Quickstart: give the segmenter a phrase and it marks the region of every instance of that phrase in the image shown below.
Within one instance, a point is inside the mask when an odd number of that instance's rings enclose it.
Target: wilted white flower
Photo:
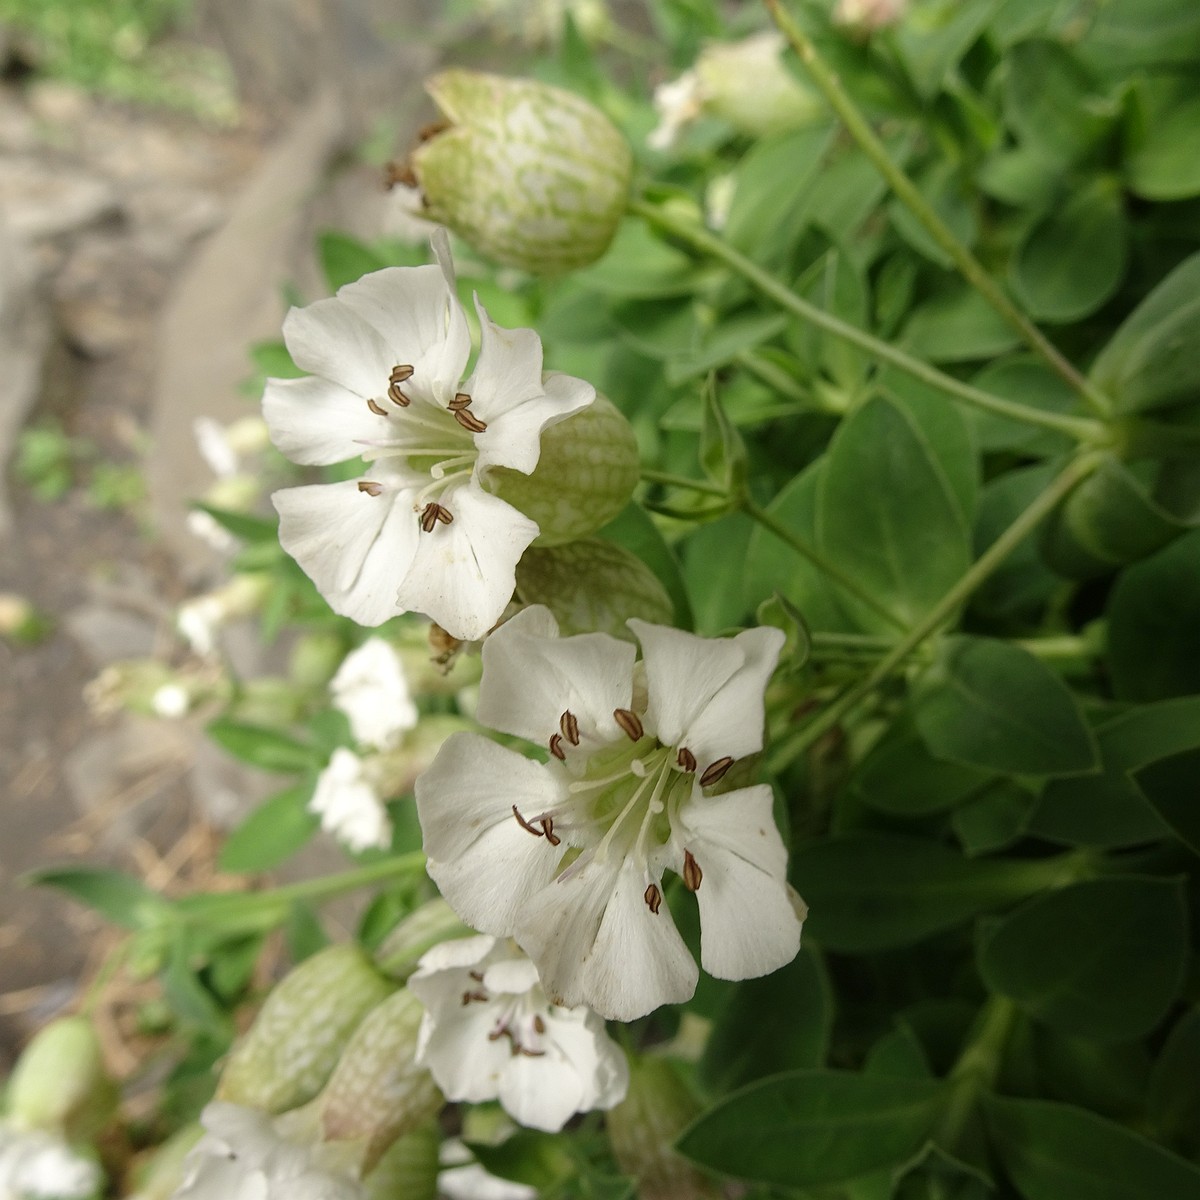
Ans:
[[[318,1161],[320,1144],[310,1138],[293,1140],[283,1133],[289,1118],[275,1118],[255,1109],[223,1102],[213,1102],[206,1106],[200,1118],[206,1132],[185,1160],[183,1185],[174,1194],[174,1200],[361,1200],[365,1191],[359,1182],[346,1173],[329,1169]]]
[[[483,935],[441,943],[423,955],[407,986],[427,1008],[418,1039],[417,1061],[427,1066],[447,1099],[474,1102],[497,1099],[512,1118],[525,1126],[557,1132],[576,1112],[610,1108],[623,1098],[628,1082],[628,1067],[621,1049],[607,1036],[602,1019],[585,1006],[566,1008],[550,1003],[541,985],[535,965],[512,943]]]
[[[452,735],[415,788],[430,874],[466,924],[498,937],[513,936],[536,965],[549,998],[562,1005],[587,1004],[609,1019],[632,1020],[665,1003],[685,1002],[694,992],[698,970],[663,901],[663,872],[672,870],[697,897],[702,928],[701,961],[711,974],[731,980],[767,974],[791,960],[799,949],[802,916],[785,879],[786,852],[772,817],[772,789],[759,785],[717,795],[711,791],[736,762],[763,747],[763,695],[784,639],[773,627],[750,630],[728,639],[708,639],[637,620],[627,622],[642,645],[643,662],[635,667],[636,647],[601,633],[562,638],[549,610],[536,606],[519,613],[485,641],[478,718],[484,725],[547,746],[552,757],[544,766],[472,732]]]
[[[63,1140],[46,1131],[20,1129],[0,1121],[0,1200],[82,1200],[98,1195],[102,1181],[100,1168],[95,1161],[80,1154]]]
[[[314,793],[308,805],[309,810],[320,815],[322,828],[332,834],[355,853],[372,847],[387,848],[391,841],[392,831],[386,808],[369,777],[363,759],[345,747],[338,747],[333,753],[328,764],[318,777]]]
[[[280,516],[280,542],[307,572],[334,610],[365,625],[377,625],[402,611],[425,612],[456,637],[478,639],[496,622],[513,593],[516,562],[538,532],[538,525],[487,490],[489,470],[504,466],[528,475],[538,464],[542,429],[592,403],[592,385],[560,374],[543,375],[541,342],[532,330],[505,330],[493,323],[477,300],[482,347],[471,379],[460,383],[471,350],[466,316],[457,299],[447,237],[439,228],[432,239],[439,265],[381,270],[340,288],[336,296],[289,312],[283,334],[295,363],[312,374],[302,379],[268,380],[263,409],[274,443],[294,462],[331,465],[360,455],[371,464],[362,479],[284,489],[272,497]]]
[[[415,727],[420,715],[411,698],[400,658],[391,644],[381,638],[370,638],[346,656],[330,683],[334,706],[348,717],[354,738],[362,745],[382,749],[393,745],[402,733]]]

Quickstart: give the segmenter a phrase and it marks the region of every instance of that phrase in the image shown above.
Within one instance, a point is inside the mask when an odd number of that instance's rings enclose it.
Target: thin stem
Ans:
[[[743,351],[734,357],[736,362],[778,394],[794,401],[805,410],[836,416],[845,413],[843,409],[805,388],[782,368],[761,354],[754,351]]]
[[[991,545],[959,580],[937,603],[876,665],[862,680],[852,685],[797,733],[773,759],[772,768],[778,770],[792,761],[837,724],[908,658],[910,654],[938,629],[992,574],[1047,515],[1089,474],[1097,468],[1104,457],[1098,451],[1077,456],[1063,471]]]
[[[650,468],[642,467],[640,474],[643,481],[669,487],[685,488],[696,492],[728,498],[725,488],[717,484],[660,471]]]
[[[1006,294],[967,247],[954,234],[899,165],[894,162],[857,105],[842,86],[840,80],[820,56],[814,44],[782,6],[781,0],[764,0],[773,20],[796,52],[817,87],[845,125],[851,135],[889,185],[898,199],[907,207],[971,285],[1047,364],[1050,368],[1083,397],[1101,417],[1111,412],[1111,401],[1073,366]]]
[[[901,631],[907,628],[904,622],[854,580],[807,542],[745,495],[741,504],[742,511],[812,564],[829,579],[885,620]]]
[[[1056,430],[1084,443],[1100,443],[1107,435],[1106,426],[1093,419],[1045,411],[997,396],[961,381],[807,302],[739,252],[703,227],[644,201],[636,199],[630,202],[630,210],[666,232],[723,262],[784,309],[810,324],[863,350],[879,361],[887,363],[915,378],[975,408],[1030,425]]]

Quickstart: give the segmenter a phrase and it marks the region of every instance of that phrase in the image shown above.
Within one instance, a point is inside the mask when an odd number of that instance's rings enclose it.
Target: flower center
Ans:
[[[538,996],[540,988],[522,995],[492,996],[484,985],[484,974],[477,969],[469,973],[472,986],[463,992],[461,1004],[465,1006],[475,1002],[492,1004],[497,1010],[497,1016],[487,1036],[490,1042],[507,1038],[513,1056],[541,1057],[546,1053],[544,1036],[547,1028],[545,1017],[549,1010],[548,1002]]]

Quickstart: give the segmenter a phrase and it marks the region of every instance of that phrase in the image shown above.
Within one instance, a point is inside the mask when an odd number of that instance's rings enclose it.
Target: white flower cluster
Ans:
[[[19,1129],[9,1124],[0,1122],[0,1200],[86,1200],[98,1194],[102,1183],[101,1171],[95,1161],[78,1153],[61,1138],[42,1130]]]

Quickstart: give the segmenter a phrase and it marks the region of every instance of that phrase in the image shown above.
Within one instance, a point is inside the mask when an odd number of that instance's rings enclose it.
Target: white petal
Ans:
[[[615,708],[628,708],[632,702],[633,674],[636,647],[599,632],[560,639],[552,617],[553,633],[548,633],[544,607],[534,606],[514,616],[483,642],[483,672],[476,719],[496,730],[519,736],[542,745],[558,730],[562,713],[568,709],[579,719],[581,734],[608,741],[621,733],[612,716]]]
[[[497,945],[496,938],[484,935],[477,935],[472,937],[456,938],[435,945],[419,959],[417,970],[408,982],[411,989],[413,980],[426,978],[440,972],[473,967],[489,954]]]
[[[400,658],[389,642],[373,636],[346,656],[329,685],[334,707],[346,715],[356,741],[362,745],[383,749],[394,745],[401,734],[417,726],[419,713],[411,697]]]
[[[539,984],[538,972],[532,961],[523,956],[491,963],[484,972],[484,986],[490,993],[505,993],[515,995],[523,995]]]
[[[385,392],[391,367],[404,364],[414,367],[412,378],[400,385],[405,393],[444,405],[454,396],[470,353],[470,337],[464,313],[443,264],[409,268],[396,267],[374,272],[340,288],[336,298],[379,333],[391,358],[376,391]]]
[[[545,376],[544,389],[535,397],[513,408],[501,416],[489,419],[487,431],[475,437],[481,471],[491,466],[506,466],[527,474],[532,472],[540,459],[542,431],[589,406],[595,398],[595,387],[583,381],[566,375],[554,374]]]
[[[411,488],[395,482],[395,477],[379,463],[370,475],[385,488],[378,497],[359,491],[356,481],[293,488],[274,493],[272,500],[280,515],[280,543],[305,571],[334,611],[368,627],[380,624],[401,611],[396,602],[398,588],[415,559],[419,529]]]
[[[531,898],[520,913],[515,937],[539,968],[546,992],[554,1002],[566,1006],[586,1004],[606,1018],[630,1022],[664,1004],[686,1002],[694,992],[699,972],[665,905],[654,915],[643,901],[645,883],[639,870],[628,862],[617,865],[589,865],[566,880],[555,880]]]
[[[771,788],[758,786],[708,798],[698,795],[685,808],[675,833],[681,845],[692,853],[703,874],[697,894],[701,924],[701,960],[706,971],[721,979],[744,979],[768,974],[791,961],[799,950],[802,924],[793,906],[786,880],[786,851],[773,820]]]
[[[283,336],[292,359],[300,369],[338,384],[365,399],[384,395],[388,386],[390,372],[395,363],[392,350],[379,332],[337,298],[326,298],[302,308],[291,308],[283,323]]]
[[[602,1019],[595,1011],[581,1007],[568,1010],[552,1007],[547,1024],[547,1038],[574,1066],[585,1085],[580,1105],[582,1111],[611,1108],[623,1099],[628,1089],[629,1069],[626,1057],[618,1044],[608,1036]],[[561,1019],[567,1013],[571,1019]]]
[[[473,733],[456,733],[443,744],[429,769],[416,781],[415,794],[429,872],[449,904],[467,925],[496,936],[510,936],[519,909],[552,878],[562,853],[545,840],[522,829],[511,812],[515,803],[527,820],[557,803],[560,788],[549,771],[514,751]]]
[[[445,490],[439,502],[454,516],[451,524],[438,524],[430,533],[422,533],[410,566],[398,588],[397,602],[401,609],[425,613],[453,636],[465,640],[480,640],[499,619],[515,588],[515,567],[524,551],[538,534],[538,526],[507,503],[485,492],[472,482]]]
[[[687,746],[695,756],[702,772],[708,764],[726,755],[738,759],[762,749],[764,715],[763,694],[785,639],[781,631],[770,627],[748,630],[731,639],[709,639],[632,618],[628,623],[642,644],[649,696],[647,715],[658,737],[666,745]]]
[[[361,396],[319,376],[310,376],[299,379],[268,379],[263,399],[263,412],[273,444],[289,459],[301,464],[326,465],[361,456],[366,448],[363,443],[390,436],[389,419],[372,412]]]
[[[499,1090],[499,1100],[506,1112],[522,1125],[549,1132],[557,1132],[583,1106],[584,1084],[573,1064],[549,1052],[542,1057],[512,1056],[501,1076]]]
[[[423,1038],[419,1062],[428,1068],[447,1099],[477,1103],[496,1098],[504,1074],[512,1057],[510,1042],[505,1038],[488,1039],[504,1012],[500,1005],[486,1002],[463,1005],[456,1001],[458,1009],[432,1013],[431,1031]]]

